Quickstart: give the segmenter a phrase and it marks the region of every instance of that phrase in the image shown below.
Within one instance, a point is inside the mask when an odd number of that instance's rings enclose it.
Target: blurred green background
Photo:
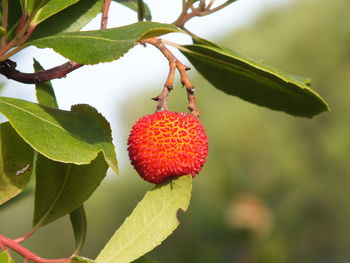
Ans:
[[[325,1],[321,0],[300,0],[268,13],[245,28],[231,34],[217,42],[238,52],[293,74],[308,76],[313,79],[312,87],[328,101],[332,111],[310,119],[297,118],[256,106],[226,95],[212,87],[192,70],[192,79],[197,88],[197,99],[202,113],[201,120],[206,128],[210,144],[210,150],[207,163],[199,176],[195,179],[192,199],[189,212],[180,215],[181,225],[162,245],[151,252],[150,256],[161,262],[173,263],[177,262],[292,263],[299,262],[336,263],[350,262],[350,178],[349,165],[350,143],[349,135],[350,95],[350,0]],[[82,255],[94,258],[106,242],[144,194],[152,185],[139,179],[131,167],[127,166],[119,176],[109,176],[86,204],[89,225],[87,241]],[[73,238],[68,219],[64,218],[43,228],[24,245],[44,257],[60,257],[69,255],[73,248]],[[33,201],[33,194],[29,191],[0,209],[0,233],[14,237],[21,236],[30,229]],[[123,138],[115,138],[126,143],[128,132],[139,116],[153,112],[155,104],[147,99],[157,94],[157,90],[145,89],[143,94],[131,98],[123,105],[117,106],[115,110],[123,112],[125,123]],[[170,108],[175,111],[184,111],[186,107],[185,91],[177,86],[170,98]],[[124,149],[118,154],[127,154]]]

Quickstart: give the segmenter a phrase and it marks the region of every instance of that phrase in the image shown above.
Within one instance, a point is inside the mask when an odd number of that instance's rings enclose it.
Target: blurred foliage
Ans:
[[[243,29],[227,37],[220,43],[234,50],[296,75],[310,76],[313,80],[312,87],[328,101],[332,111],[311,119],[297,118],[250,104],[216,90],[203,80],[192,78],[197,88],[197,99],[202,112],[201,119],[206,128],[210,144],[209,156],[203,171],[194,181],[193,199],[186,215],[180,214],[181,225],[172,236],[150,254],[159,262],[176,263],[180,262],[291,263],[317,262],[322,263],[350,262],[350,201],[349,197],[350,175],[348,160],[350,152],[349,121],[350,108],[349,104],[350,92],[347,88],[350,82],[350,2],[346,0],[331,1],[305,0],[292,3],[270,13]],[[129,165],[118,177],[107,177],[86,205],[89,227],[86,245],[82,254],[93,259],[118,226],[152,185],[139,179]],[[67,218],[43,228],[24,245],[47,257],[69,255],[73,248],[73,239]],[[31,198],[18,198],[16,205],[0,208],[0,232],[15,237],[29,230]],[[157,88],[131,98],[117,109],[124,115],[126,127],[122,140],[126,143],[128,131],[139,116],[153,112],[156,104],[148,99],[158,94],[161,88],[160,82]],[[187,102],[184,90],[176,86],[170,98],[170,108],[175,111],[185,111]],[[119,155],[127,154],[125,149],[119,151]],[[55,232],[55,238],[50,237]]]

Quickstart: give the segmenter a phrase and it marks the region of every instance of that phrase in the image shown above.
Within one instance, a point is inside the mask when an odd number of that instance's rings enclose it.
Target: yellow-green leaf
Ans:
[[[8,251],[3,251],[1,252],[0,253],[0,263],[14,263],[14,261],[9,254]]]
[[[179,224],[177,214],[180,209],[186,211],[188,207],[190,199],[192,187],[192,176],[183,176],[167,182],[146,193],[142,201],[140,201],[130,216],[124,222],[120,228],[115,233],[95,260],[100,263],[128,263],[139,258],[157,246],[171,234],[176,229]]]

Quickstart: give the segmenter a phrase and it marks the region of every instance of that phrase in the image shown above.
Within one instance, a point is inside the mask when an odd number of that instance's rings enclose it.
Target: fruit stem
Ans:
[[[198,118],[200,113],[196,105],[196,99],[194,93],[195,89],[193,85],[189,79],[186,71],[190,70],[190,68],[181,63],[175,56],[164,44],[163,40],[159,38],[151,38],[143,40],[139,42],[143,44],[148,43],[154,46],[159,49],[169,62],[169,71],[167,79],[164,85],[164,88],[161,93],[157,96],[152,99],[157,101],[157,111],[168,110],[167,101],[170,92],[173,88],[174,79],[176,70],[177,69],[180,75],[180,80],[184,87],[186,88],[188,101],[188,109],[190,110],[191,114]]]

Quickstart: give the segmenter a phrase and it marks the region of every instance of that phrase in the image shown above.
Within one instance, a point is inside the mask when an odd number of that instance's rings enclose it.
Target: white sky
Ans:
[[[69,109],[72,104],[87,103],[98,109],[111,123],[113,134],[117,148],[126,148],[118,143],[120,134],[118,130],[122,125],[116,109],[116,105],[126,99],[128,95],[136,92],[144,87],[149,87],[152,83],[161,89],[168,70],[168,63],[156,49],[151,47],[145,48],[138,46],[129,51],[122,59],[113,62],[83,67],[71,73],[65,79],[52,80],[61,109]],[[226,33],[245,25],[269,9],[288,3],[293,0],[241,0],[216,13],[205,17],[192,19],[185,27],[200,36],[209,40],[217,40]],[[46,68],[53,67],[65,62],[66,60],[49,49],[42,50],[34,48],[28,48],[12,59],[18,63],[18,69],[25,72],[32,72],[32,58],[34,57]],[[169,23],[175,20],[180,11],[182,1],[178,0],[145,0],[152,12],[153,21]],[[137,18],[136,13],[112,1],[108,27],[115,27],[136,22]],[[35,101],[34,88],[30,85],[26,85],[11,81],[6,81],[6,86],[1,95]],[[179,43],[189,43],[189,38],[179,34],[170,34],[163,38]],[[86,29],[98,29],[100,21],[98,16]],[[145,66],[145,61],[152,61],[152,68]],[[0,82],[5,81],[4,77],[0,75]],[[119,153],[119,159],[126,160]]]

